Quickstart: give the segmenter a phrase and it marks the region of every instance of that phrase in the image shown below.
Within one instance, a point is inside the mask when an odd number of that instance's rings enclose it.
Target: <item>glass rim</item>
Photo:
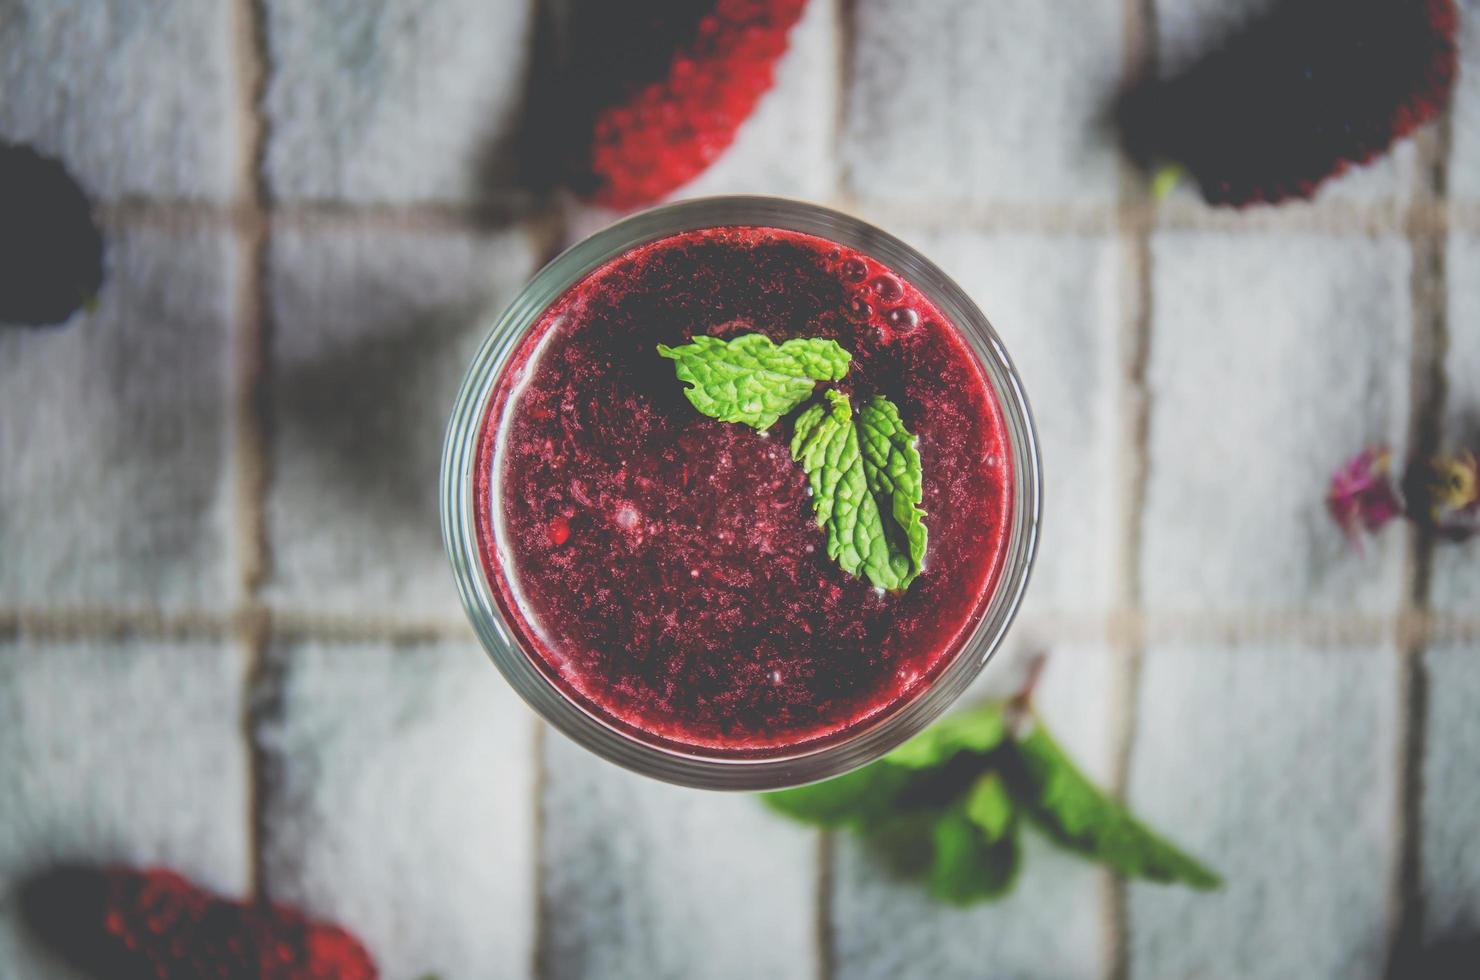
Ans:
[[[1035,562],[1042,508],[1041,458],[1031,410],[1018,372],[988,319],[958,284],[909,244],[859,219],[815,204],[774,197],[729,196],[696,199],[652,208],[619,221],[569,247],[537,272],[491,326],[460,385],[444,442],[440,479],[442,535],[464,607],[482,646],[513,688],[539,715],[579,745],[625,768],[675,784],[707,789],[762,790],[798,785],[836,776],[877,759],[933,722],[963,693],[999,647],[1020,606]],[[483,566],[475,520],[475,468],[483,418],[504,367],[519,342],[552,303],[598,266],[643,244],[679,233],[717,226],[771,227],[814,235],[858,250],[899,273],[937,305],[967,342],[988,377],[1006,428],[1013,468],[1009,534],[997,582],[978,621],[937,676],[905,703],[828,741],[753,757],[734,757],[643,741],[566,695],[540,671],[499,608]]]

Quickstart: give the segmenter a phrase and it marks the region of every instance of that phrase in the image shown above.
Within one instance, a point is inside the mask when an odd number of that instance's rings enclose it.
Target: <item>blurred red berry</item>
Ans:
[[[1128,151],[1152,168],[1174,163],[1192,175],[1208,203],[1240,206],[1311,197],[1321,182],[1388,150],[1394,142],[1447,108],[1456,74],[1457,13],[1454,0],[1287,0],[1264,19],[1178,76],[1140,86],[1123,98],[1118,116]]]
[[[91,204],[79,184],[59,160],[40,154],[30,147],[0,141],[0,257],[0,322],[42,326],[62,323],[98,296],[104,274],[104,249],[101,234],[91,214]]]
[[[1326,499],[1327,508],[1350,542],[1360,549],[1365,534],[1373,533],[1403,513],[1403,506],[1394,487],[1390,470],[1390,453],[1385,447],[1369,447],[1351,459],[1333,474]]]
[[[340,926],[312,920],[293,907],[228,901],[205,891],[174,872],[162,869],[84,868],[72,867],[53,870],[26,883],[21,896],[23,911],[34,932],[63,957],[97,977],[116,980],[374,980],[378,969],[360,942]]]
[[[804,10],[806,0],[640,0],[620,4],[599,0],[581,6],[571,53],[570,85],[591,90],[567,96],[588,108],[571,110],[576,119],[589,118],[589,142],[577,148],[577,181],[592,200],[621,209],[653,203],[699,175],[731,144],[739,127],[773,83],[774,64],[787,49],[787,35]]]

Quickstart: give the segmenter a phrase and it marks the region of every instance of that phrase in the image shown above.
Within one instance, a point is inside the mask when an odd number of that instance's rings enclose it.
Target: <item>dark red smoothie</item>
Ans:
[[[480,437],[476,484],[480,548],[503,613],[540,669],[571,699],[610,724],[673,748],[760,757],[834,739],[910,700],[949,662],[981,615],[1001,570],[1011,504],[1011,461],[1002,415],[976,358],[939,310],[909,283],[868,257],[823,239],[778,229],[730,227],[681,234],[645,245],[606,263],[566,292],[520,343],[497,385]],[[885,593],[828,558],[803,471],[790,454],[791,417],[764,432],[708,418],[694,408],[657,344],[680,345],[701,334],[729,338],[754,331],[779,342],[796,337],[833,338],[853,356],[847,376],[835,386],[860,404],[877,393],[891,399],[918,440],[929,543],[921,575],[903,592]]]

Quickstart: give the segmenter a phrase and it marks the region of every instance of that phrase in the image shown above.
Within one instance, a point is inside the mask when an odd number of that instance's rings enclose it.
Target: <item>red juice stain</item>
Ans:
[[[476,471],[480,549],[502,611],[543,673],[575,702],[623,730],[672,746],[743,756],[774,754],[835,739],[909,701],[949,662],[980,617],[1000,573],[1011,505],[1009,448],[1001,413],[977,360],[943,314],[910,283],[869,257],[820,238],[774,228],[727,227],[684,233],[641,246],[597,268],[547,309],[510,359],[485,416]],[[779,342],[794,337],[834,338],[853,355],[848,377],[836,384],[858,404],[877,393],[892,399],[919,440],[929,541],[923,572],[904,593],[885,594],[827,558],[824,533],[815,523],[805,476],[789,454],[790,417],[763,433],[705,417],[692,407],[657,344],[681,345],[700,333],[730,338],[752,331]],[[866,294],[889,301],[884,313],[862,299]]]

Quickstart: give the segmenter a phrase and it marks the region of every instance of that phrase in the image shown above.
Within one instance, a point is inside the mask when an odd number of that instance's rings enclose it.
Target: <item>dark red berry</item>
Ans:
[[[616,4],[607,0],[583,0],[573,10],[564,113],[586,128],[590,138],[574,148],[578,185],[590,198],[609,206],[625,208],[654,202],[699,175],[731,144],[738,129],[773,82],[773,66],[787,48],[787,35],[804,10],[805,0],[635,0]]]
[[[1311,197],[1322,181],[1388,150],[1394,142],[1447,108],[1455,75],[1457,14],[1453,0],[1288,0],[1262,21],[1180,75],[1137,87],[1122,100],[1118,114],[1128,151],[1145,165],[1180,164],[1195,178],[1209,203],[1239,205]]]
[[[372,980],[378,975],[373,960],[355,937],[337,925],[314,921],[289,906],[231,902],[204,891],[174,872],[160,869],[137,870],[69,867],[53,870],[24,884],[20,904],[31,929],[59,954],[84,971],[109,980]]]
[[[44,326],[63,322],[98,293],[103,276],[103,244],[85,193],[59,161],[39,154],[29,147],[0,142],[0,243],[0,322]]]

